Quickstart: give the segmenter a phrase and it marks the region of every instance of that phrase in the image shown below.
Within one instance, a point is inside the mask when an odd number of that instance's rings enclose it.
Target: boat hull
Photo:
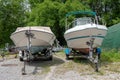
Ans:
[[[17,30],[13,33],[12,33],[10,37],[13,41],[16,46],[17,47],[22,50],[27,49],[28,49],[27,47],[29,43],[28,42],[28,37],[26,35],[26,31],[28,31],[29,30],[31,34],[32,32],[33,37],[30,39],[31,43],[31,48],[30,51],[31,49],[32,53],[35,53],[41,51],[45,48],[51,47],[53,44],[55,39],[55,35],[52,33],[50,29],[46,30],[48,29],[43,27],[42,28],[38,27],[29,27],[31,28],[27,27],[23,27],[23,28]]]
[[[82,49],[89,48],[89,45],[88,47],[87,42],[88,42],[92,39],[90,38],[94,38],[94,42],[93,47],[97,47],[101,45],[104,38],[107,32],[107,29],[101,27],[105,27],[103,26],[96,25],[99,27],[97,27],[94,25],[84,25],[86,26],[82,25],[84,26],[78,26],[81,27],[76,29],[76,27],[73,28],[66,31],[64,35],[65,38],[67,43],[68,47],[76,49],[80,49],[84,48]],[[87,26],[89,27],[86,27]]]

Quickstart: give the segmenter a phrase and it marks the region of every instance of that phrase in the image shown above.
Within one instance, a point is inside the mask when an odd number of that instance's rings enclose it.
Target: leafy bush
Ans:
[[[115,62],[119,62],[120,60],[120,51],[115,49],[111,49],[113,50],[106,51],[104,50],[101,55],[101,59],[102,61]]]

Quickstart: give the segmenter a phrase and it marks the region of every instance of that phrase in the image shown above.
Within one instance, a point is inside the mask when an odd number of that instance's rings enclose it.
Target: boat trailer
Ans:
[[[81,52],[80,50],[78,51],[74,49],[65,48],[67,49],[65,49],[66,59],[68,60],[71,58],[68,56],[74,56],[72,57],[76,56],[80,56],[86,58],[95,65],[95,71],[98,72],[99,65],[100,61],[100,57],[101,49],[99,48],[93,48],[94,41],[94,37],[92,37],[91,36],[90,41],[86,42],[86,46],[87,44],[89,46],[88,51],[89,49],[88,53],[84,53],[83,50]],[[97,49],[98,49],[98,50],[97,51]]]
[[[27,61],[30,61],[30,56],[32,55],[30,50],[31,46],[31,38],[35,37],[33,36],[35,35],[31,33],[30,30],[27,30],[25,34],[28,39],[28,41],[27,50],[22,52],[23,56],[24,65],[22,69],[22,75],[26,75],[26,71],[25,68],[26,70],[26,65]]]
[[[18,53],[21,54],[22,58],[21,56],[20,61],[23,61],[24,63],[24,65],[22,69],[22,75],[26,75],[26,63],[29,62],[35,58],[36,57],[32,55],[31,50],[31,38],[34,38],[34,34],[29,31],[31,30],[26,30],[26,33],[25,34],[28,40],[27,50],[23,50]],[[41,53],[41,54],[44,53],[46,54],[43,56],[47,58],[47,60],[52,60],[52,47],[49,49],[43,49]]]

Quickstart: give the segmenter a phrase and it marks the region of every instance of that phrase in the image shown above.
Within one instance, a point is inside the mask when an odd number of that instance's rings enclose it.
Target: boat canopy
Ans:
[[[96,12],[88,11],[73,11],[68,13],[67,12],[66,17],[67,17],[71,15],[80,14],[89,14],[95,16],[96,14]]]

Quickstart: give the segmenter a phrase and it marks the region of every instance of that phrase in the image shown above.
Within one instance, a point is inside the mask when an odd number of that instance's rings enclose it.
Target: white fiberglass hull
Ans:
[[[29,30],[31,34],[32,33],[33,34],[33,38],[30,39],[31,43],[31,51],[32,49],[33,53],[39,51],[41,51],[45,48],[52,46],[54,42],[55,38],[55,36],[52,32],[49,27],[19,27],[21,28],[17,28],[17,30],[13,33],[12,33],[10,37],[16,46],[17,47],[21,49],[27,49],[28,43],[28,36],[27,38],[25,33],[27,33],[25,32]]]
[[[87,25],[82,25],[74,27],[70,29],[65,32],[64,36],[67,42],[68,47],[76,49],[86,48],[90,48],[89,47],[86,43],[90,41],[91,37],[94,38],[94,42],[93,47],[97,47],[101,45],[104,38],[107,32],[107,28],[106,27],[102,25],[90,24],[85,24]]]

